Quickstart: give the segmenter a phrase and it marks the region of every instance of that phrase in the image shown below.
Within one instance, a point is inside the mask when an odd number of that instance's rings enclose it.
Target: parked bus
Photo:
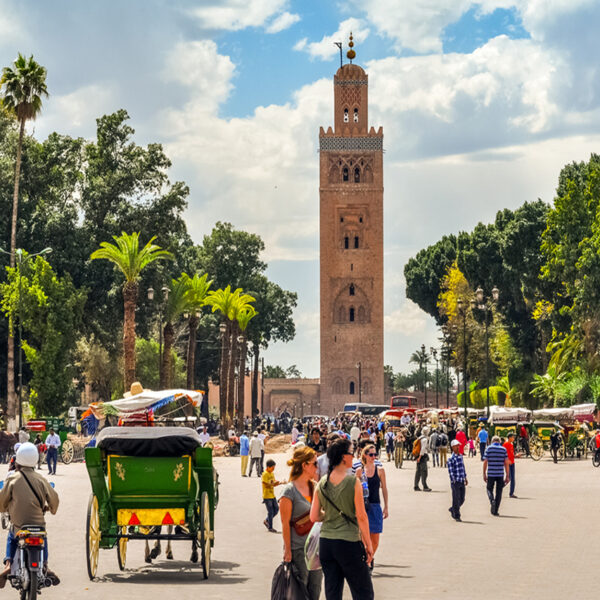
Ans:
[[[419,408],[419,404],[417,398],[413,396],[403,395],[391,396],[390,409],[407,409],[411,412]]]

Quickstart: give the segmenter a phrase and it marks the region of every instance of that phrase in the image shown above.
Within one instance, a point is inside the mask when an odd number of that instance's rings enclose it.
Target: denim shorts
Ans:
[[[375,503],[371,503],[367,512],[370,533],[374,533],[377,534],[382,533],[383,527],[383,515],[381,505]]]

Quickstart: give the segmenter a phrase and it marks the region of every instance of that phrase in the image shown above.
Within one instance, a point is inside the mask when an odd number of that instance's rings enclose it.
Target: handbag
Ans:
[[[307,535],[311,530],[313,524],[310,518],[310,510],[304,514],[289,522],[290,523],[297,535],[303,537]]]
[[[321,569],[320,556],[319,558],[320,537],[322,522],[315,522],[307,537],[304,548],[304,555],[307,568],[310,571]]]
[[[290,562],[282,562],[277,568],[273,576],[271,592],[271,600],[310,600],[305,586],[300,580],[296,567]]]

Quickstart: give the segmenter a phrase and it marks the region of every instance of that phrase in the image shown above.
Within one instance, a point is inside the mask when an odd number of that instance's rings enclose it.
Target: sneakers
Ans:
[[[423,490],[424,491],[428,492],[432,491],[432,489],[428,487],[424,487]]]
[[[272,533],[278,533],[276,529],[272,528],[268,528],[268,531]]]
[[[415,486],[414,489],[414,491],[421,491],[421,488],[417,486]]]
[[[491,513],[492,515],[496,515],[497,513],[496,509],[496,505],[495,501],[492,500],[491,503]]]
[[[513,498],[517,498],[519,497],[515,494],[510,494],[510,496],[508,497]]]
[[[266,518],[263,522],[263,523],[268,531],[271,531],[272,528],[269,527],[267,519]]]

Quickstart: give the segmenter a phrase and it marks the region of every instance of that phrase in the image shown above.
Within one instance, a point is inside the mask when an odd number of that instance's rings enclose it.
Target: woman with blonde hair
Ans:
[[[386,481],[386,476],[383,467],[375,464],[376,454],[376,449],[374,445],[367,445],[363,450],[361,456],[362,466],[357,469],[356,476],[359,480],[367,482],[368,486],[368,496],[365,494],[370,536],[373,547],[373,557],[378,547],[380,535],[383,529],[383,520],[389,516],[388,509],[388,493]],[[381,508],[380,489],[382,493],[384,501],[384,509]],[[370,569],[373,569],[374,563],[374,559],[370,565]]]
[[[304,555],[304,549],[306,538],[313,524],[310,518],[310,511],[316,483],[315,479],[317,472],[317,453],[311,447],[304,446],[295,449],[292,457],[287,463],[291,468],[288,484],[284,486],[279,502],[284,548],[284,561],[293,563],[307,589],[309,600],[318,600],[320,595],[322,583],[322,570],[308,571]]]

